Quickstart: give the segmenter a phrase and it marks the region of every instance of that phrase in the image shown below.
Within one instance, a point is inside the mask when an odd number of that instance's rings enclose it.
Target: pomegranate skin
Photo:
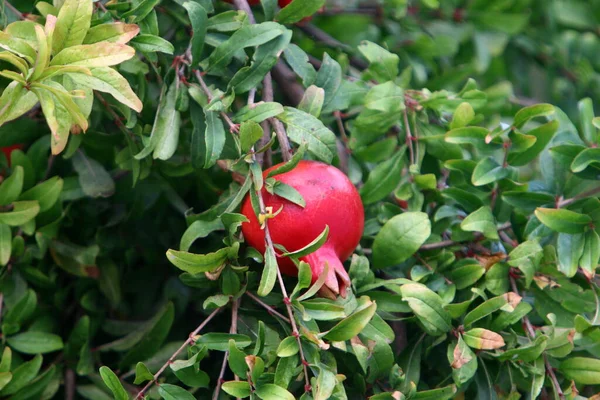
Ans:
[[[5,155],[8,161],[9,167],[10,165],[11,155],[12,151],[19,149],[20,150],[24,149],[25,146],[22,144],[16,144],[14,145],[3,147],[0,149]]]
[[[289,251],[295,251],[306,246],[322,233],[326,226],[330,226],[327,242],[315,252],[300,259],[310,264],[313,284],[322,274],[326,264],[329,264],[329,272],[320,294],[333,298],[338,294],[345,296],[350,280],[342,264],[353,252],[360,240],[364,226],[364,209],[358,192],[347,176],[335,167],[320,162],[310,161],[300,161],[296,168],[286,173],[274,176],[274,179],[293,187],[303,196],[307,206],[303,208],[283,198],[269,193],[263,187],[262,194],[266,207],[272,207],[274,212],[283,207],[277,216],[267,221],[273,243],[282,245]],[[243,202],[241,211],[250,221],[242,224],[242,231],[247,242],[251,246],[264,253],[265,249],[264,231],[261,227],[254,213],[249,196]],[[297,276],[297,268],[289,258],[278,257],[278,264],[281,271],[288,275]],[[276,165],[264,172],[265,179],[270,171],[280,165]]]

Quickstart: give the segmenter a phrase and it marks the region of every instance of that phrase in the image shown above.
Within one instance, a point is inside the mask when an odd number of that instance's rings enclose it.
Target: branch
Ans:
[[[219,376],[217,380],[217,385],[213,394],[212,400],[218,400],[219,396],[227,364],[228,364],[228,359],[229,351],[224,352],[224,358],[222,364]],[[233,301],[232,305],[232,309],[230,330],[229,334],[236,334],[237,332],[238,315],[239,303],[239,299]],[[234,374],[236,382],[239,378]]]
[[[467,243],[471,241],[460,241],[446,240],[434,243],[422,245],[419,249],[419,251],[423,251],[439,249]],[[503,231],[511,228],[510,222],[508,222],[498,227],[498,231]],[[473,241],[479,241],[485,239],[484,235],[480,233],[476,233]]]
[[[195,342],[195,338],[198,334],[216,315],[221,309],[221,306],[212,312],[189,336],[188,338],[182,345],[169,359],[158,371],[154,376],[152,380],[147,383],[141,391],[137,394],[136,399],[142,399],[144,395],[157,380],[164,371],[187,346]]]
[[[245,294],[268,311],[269,313],[278,317],[283,320],[289,324],[291,324],[291,323],[290,319],[286,317],[264,302],[259,298],[250,292],[246,292]]]
[[[23,13],[21,12],[9,2],[5,0],[4,2],[5,6],[9,9],[22,20],[26,20],[27,19]]]
[[[565,400],[565,396],[560,385],[552,367],[545,352],[541,355],[543,356],[545,368],[547,374],[550,378],[556,394],[558,395],[561,400]],[[535,331],[528,317],[524,315],[523,322],[527,336],[532,341],[535,337]],[[509,276],[510,281],[513,292],[520,294],[514,277]]]
[[[600,187],[596,187],[598,188],[595,188],[579,194],[569,199],[563,199],[556,203],[556,208],[559,208],[566,207],[581,199],[598,194],[600,194]]]
[[[283,160],[286,162],[290,160],[292,156],[292,152],[288,137],[283,124],[278,120],[274,118],[269,118],[268,121],[275,131],[281,149]],[[270,73],[267,73],[263,81],[263,100],[271,102],[274,98],[272,80]],[[247,0],[234,0],[234,4],[237,9],[246,12],[251,23],[255,25],[256,21],[255,18]],[[263,128],[264,134],[263,139],[265,135],[267,143],[271,133]]]
[[[339,41],[333,37],[312,24],[307,24],[305,25],[295,25],[302,31],[313,39],[313,40],[318,41],[325,46],[349,52],[353,52],[353,48]],[[367,69],[369,65],[365,61],[358,57],[352,56],[350,59],[350,64],[357,68],[361,70]]]
[[[194,70],[195,75],[201,86],[208,98],[209,102],[213,100],[213,95],[210,89],[206,84],[203,78],[202,79],[202,75],[199,70]],[[238,125],[234,123],[229,116],[225,112],[221,111],[220,113],[221,117],[225,120],[229,127],[231,132],[237,132],[238,128]]]

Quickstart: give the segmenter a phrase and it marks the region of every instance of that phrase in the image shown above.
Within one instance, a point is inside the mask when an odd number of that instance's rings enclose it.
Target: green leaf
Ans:
[[[181,238],[180,245],[180,251],[188,251],[192,244],[198,239],[207,237],[211,233],[215,231],[223,229],[223,224],[219,218],[210,221],[198,220],[193,222],[185,231]]]
[[[113,394],[115,400],[129,400],[129,395],[128,395],[116,374],[108,367],[102,366],[99,370],[103,381]]]
[[[0,224],[0,266],[6,266],[10,259],[12,248],[12,234],[11,230],[9,226],[5,224]]]
[[[300,110],[312,115],[313,117],[319,118],[321,111],[323,107],[325,96],[325,92],[322,88],[312,85],[307,88],[300,102],[297,107]]]
[[[565,360],[560,364],[559,369],[562,374],[568,379],[573,380],[578,384],[587,385],[595,385],[600,384],[600,360],[594,358],[578,357],[573,357]]]
[[[207,20],[208,22],[207,11],[199,4],[192,1],[185,1],[182,6],[187,10],[191,22],[193,34],[191,42],[192,65],[196,66],[199,64],[203,49],[207,27]]]
[[[454,385],[450,385],[443,388],[433,389],[425,391],[418,392],[411,398],[417,400],[448,400],[453,399],[457,391],[457,387]]]
[[[514,348],[507,350],[503,353],[498,356],[498,359],[502,361],[511,360],[515,360],[517,359],[523,362],[531,362],[535,360],[540,357],[546,348],[548,341],[548,337],[543,335],[539,335],[534,341],[516,348]]]
[[[499,310],[503,310],[511,313],[520,302],[522,298],[513,292],[509,292],[485,301],[467,314],[463,320],[463,324],[466,328],[475,322]]]
[[[0,390],[6,386],[12,379],[13,377],[12,373],[8,372],[0,372]]]
[[[471,182],[476,186],[480,186],[489,184],[505,178],[509,175],[510,171],[509,169],[499,164],[491,157],[487,157],[480,160],[477,164],[474,170],[471,178]]]
[[[249,368],[245,360],[246,355],[243,351],[239,350],[234,341],[230,339],[229,344],[228,363],[231,370],[239,377],[243,379],[247,377],[247,373]]]
[[[368,73],[372,75],[375,80],[382,82],[391,81],[395,80],[399,72],[398,68],[399,60],[399,56],[387,50],[375,43],[368,41],[363,41],[358,47],[359,52],[369,61]]]
[[[16,351],[26,354],[41,354],[48,353],[60,350],[64,347],[61,337],[51,333],[31,331],[27,331],[7,338],[8,344]]]
[[[274,250],[271,246],[268,246],[264,255],[264,268],[259,285],[257,292],[258,296],[266,296],[272,291],[277,279],[277,269],[278,267],[276,257]]]
[[[535,128],[527,132],[527,135],[535,137],[536,141],[531,147],[524,151],[519,153],[509,153],[507,160],[508,164],[514,166],[523,166],[529,163],[537,157],[545,148],[552,139],[557,131],[560,124],[558,120],[554,120]]]
[[[597,267],[600,261],[600,237],[595,230],[591,230],[585,233],[584,241],[584,245],[583,252],[579,261],[580,267],[586,272],[588,276],[594,276]]]
[[[283,388],[277,385],[268,383],[266,384],[262,384],[256,387],[255,393],[260,399],[265,400],[295,400],[295,397],[290,392]]]
[[[381,268],[398,264],[406,260],[412,256],[429,237],[431,233],[431,224],[427,214],[420,212],[407,212],[393,217],[383,226],[375,238],[373,245],[373,262],[376,267]]]
[[[284,112],[284,108],[281,104],[273,102],[260,102],[254,104],[251,106],[247,105],[241,108],[236,114],[233,119],[234,122],[239,123],[247,121],[253,121],[259,123],[265,120],[276,116]]]
[[[135,376],[134,385],[138,385],[146,381],[149,381],[154,379],[154,377],[145,364],[141,362],[136,363],[135,372]]]
[[[293,336],[288,336],[280,342],[276,352],[278,357],[284,358],[286,357],[290,357],[298,353],[299,349],[298,342],[297,338]]]
[[[496,226],[495,219],[489,206],[484,206],[467,216],[460,224],[461,228],[466,231],[473,231],[482,232],[485,237],[492,239],[499,239]]]
[[[440,296],[422,284],[412,283],[401,286],[400,290],[404,301],[407,301],[409,305],[423,326],[425,331],[432,336],[437,336],[443,333],[448,332],[451,328],[451,318],[447,311],[444,310]]]
[[[553,230],[562,233],[575,234],[584,232],[587,226],[592,222],[591,218],[587,215],[564,209],[539,208],[535,210],[535,215],[539,221]]]
[[[120,18],[126,19],[130,18],[130,22],[136,23],[144,20],[155,8],[160,0],[143,0],[138,2],[136,6],[128,11],[122,14]]]
[[[66,0],[60,9],[57,17],[55,30],[52,39],[52,49],[53,54],[59,53],[62,49],[74,46],[79,45],[83,42],[90,27],[93,10],[93,5],[90,1],[70,0]]]
[[[530,213],[534,211],[537,208],[545,205],[554,204],[555,200],[554,196],[546,193],[519,191],[507,191],[502,194],[502,198],[505,202],[514,207]]]
[[[167,54],[173,54],[174,50],[174,46],[168,41],[158,36],[147,34],[142,34],[133,38],[129,43],[133,48],[140,52],[146,53],[161,52]]]
[[[282,8],[276,16],[275,20],[285,24],[290,24],[298,22],[304,18],[312,15],[321,9],[325,3],[325,0],[294,0],[286,6]]]
[[[241,124],[239,133],[240,139],[240,144],[242,152],[244,153],[248,152],[257,141],[262,137],[263,133],[262,127],[257,123],[253,121],[247,121]]]
[[[64,181],[59,176],[55,176],[33,187],[19,196],[19,200],[35,200],[39,203],[41,213],[50,210],[58,200],[62,192]],[[0,194],[2,191],[2,186],[0,186]]]
[[[235,53],[244,48],[258,46],[267,42],[284,33],[285,29],[283,26],[274,22],[264,22],[259,24],[246,25],[238,30],[225,41],[219,45],[203,63],[207,72],[217,69],[221,69],[228,65],[232,59]]]
[[[585,238],[584,234],[568,234],[560,233],[557,240],[558,270],[564,273],[568,277],[573,277],[576,273],[579,266],[579,261],[583,254],[585,243]]]
[[[360,190],[361,197],[364,204],[371,204],[383,199],[396,189],[402,178],[401,172],[404,165],[404,155],[407,147],[403,146],[400,150],[389,159],[377,165],[370,174],[364,185]]]
[[[371,320],[376,311],[377,307],[376,303],[371,301],[366,297],[366,306],[350,315],[350,316],[341,321],[328,331],[324,333],[323,338],[332,341],[345,341],[351,339],[363,331],[363,330]]]
[[[327,224],[324,229],[315,239],[305,246],[295,251],[291,252],[286,252],[281,255],[283,257],[292,257],[297,259],[308,255],[316,251],[324,245],[328,238],[329,232],[329,227]]]
[[[79,183],[85,195],[93,198],[102,197],[108,197],[112,196],[115,190],[115,184],[109,173],[105,170],[104,166],[97,161],[88,157],[82,151],[77,151],[72,158],[73,166],[79,177]]]
[[[554,114],[555,110],[554,106],[550,104],[538,104],[529,106],[519,110],[515,116],[513,125],[518,128],[522,127],[530,120],[534,118],[550,116]]]
[[[484,268],[479,264],[469,264],[467,265],[463,265],[453,268],[450,272],[450,280],[455,284],[457,289],[461,290],[471,286],[475,284],[486,272]]]
[[[18,38],[12,36],[4,32],[0,32],[0,48],[10,52],[18,56],[23,58],[32,65],[37,55],[36,51],[25,41]]]
[[[14,394],[29,384],[37,375],[41,367],[43,359],[39,354],[29,361],[25,362],[13,369],[12,374],[12,378],[0,392],[0,395],[4,396]]]
[[[274,177],[274,176],[288,172],[295,168],[298,164],[303,158],[306,149],[306,145],[302,144],[297,150],[294,154],[290,160],[270,170],[268,174],[267,173],[267,178]]]
[[[278,196],[283,198],[303,208],[306,206],[305,200],[299,192],[292,186],[283,183],[275,180],[273,188],[273,193]]]
[[[475,117],[475,113],[472,106],[467,102],[462,102],[457,108],[454,113],[453,118],[450,124],[450,129],[462,128],[469,124]]]
[[[209,334],[202,335],[197,339],[196,343],[202,345],[206,346],[210,350],[227,351],[229,347],[229,341],[233,340],[238,348],[244,348],[249,346],[252,342],[248,336],[239,334],[213,333],[207,333]]]
[[[316,78],[317,72],[309,61],[308,55],[298,46],[292,43],[284,50],[284,57],[292,69],[302,80],[303,85],[307,87],[313,84]]]
[[[13,207],[12,211],[8,212],[4,212],[0,213],[0,224],[6,224],[10,226],[19,226],[24,224],[30,221],[38,214],[40,210],[39,203],[36,201],[17,201],[12,203]]]
[[[481,127],[472,126],[470,127],[466,127],[454,129],[451,130],[445,134],[445,141],[449,143],[460,144],[471,144],[475,146],[480,147],[485,146],[486,142],[485,141],[489,133],[489,130]]]
[[[205,162],[204,164],[204,168],[208,168],[214,165],[221,155],[222,152],[225,145],[226,135],[225,129],[221,120],[217,112],[205,110],[206,125],[206,129],[204,137],[204,148],[205,152],[204,157]]]
[[[160,384],[158,391],[162,398],[166,400],[194,400],[195,398],[191,393],[181,387],[170,384]]]
[[[222,383],[222,387],[223,391],[232,396],[238,398],[245,398],[251,396],[251,389],[249,383],[245,381],[230,381]]]
[[[0,186],[0,205],[7,205],[18,199],[23,187],[24,173],[23,167],[19,166],[15,166],[12,173],[8,178],[4,180]]]
[[[287,133],[291,140],[300,145],[306,143],[308,150],[314,155],[321,160],[328,163],[332,161],[336,147],[335,140],[335,135],[329,129],[324,126],[322,122],[313,116],[297,109],[290,107],[285,107],[285,112],[277,117],[287,125]]]
[[[178,268],[193,275],[206,272],[210,272],[220,267],[226,261],[229,252],[229,248],[224,248],[215,252],[204,255],[200,254],[194,254],[186,252],[169,249],[166,254],[170,262]]]
[[[598,167],[600,164],[600,148],[587,148],[579,153],[573,160],[571,164],[571,170],[575,173],[581,172],[591,165]]]

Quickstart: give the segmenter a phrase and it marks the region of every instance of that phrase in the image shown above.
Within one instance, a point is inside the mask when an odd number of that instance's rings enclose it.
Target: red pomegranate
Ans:
[[[300,161],[296,168],[284,174],[276,175],[275,179],[293,187],[303,196],[306,204],[304,208],[276,195],[272,195],[263,188],[262,193],[266,207],[272,207],[274,212],[283,207],[280,213],[268,221],[268,226],[273,242],[282,245],[289,251],[295,251],[306,246],[321,234],[326,226],[330,226],[327,242],[315,252],[300,259],[310,264],[313,284],[323,272],[327,262],[329,266],[327,278],[320,292],[324,296],[332,298],[339,294],[345,298],[347,288],[350,284],[350,279],[342,263],[351,255],[358,244],[362,235],[364,226],[364,211],[360,196],[351,181],[337,168],[320,162],[310,161]],[[247,196],[242,206],[242,212],[250,221],[242,224],[242,231],[246,240],[251,246],[264,253],[265,249],[265,236],[251,205],[250,197]],[[282,273],[297,277],[297,268],[289,258],[279,257],[277,262]],[[281,163],[263,172],[265,176]]]

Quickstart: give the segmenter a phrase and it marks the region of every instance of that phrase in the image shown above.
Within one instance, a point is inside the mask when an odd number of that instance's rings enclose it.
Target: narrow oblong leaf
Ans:
[[[115,65],[130,59],[135,56],[135,51],[132,47],[123,44],[106,42],[85,45],[79,45],[66,48],[56,55],[51,61],[50,66],[63,65],[70,65],[81,66],[90,68],[99,67],[105,67]]]
[[[591,218],[587,215],[564,209],[539,208],[535,210],[535,215],[541,223],[558,232],[571,234],[582,233],[591,222]]]
[[[128,400],[129,396],[123,387],[119,379],[113,371],[109,368],[105,366],[101,366],[99,371],[103,381],[113,394],[114,398],[117,400]]]
[[[229,250],[228,248],[224,248],[215,252],[204,255],[172,250],[168,250],[166,254],[170,262],[178,268],[191,274],[195,274],[212,271],[223,265],[227,258]]]
[[[82,44],[90,27],[93,10],[93,3],[88,1],[72,0],[65,0],[61,7],[57,16],[56,26],[54,31],[52,43],[52,54],[58,54],[62,49]]]
[[[343,341],[350,340],[361,332],[370,321],[375,313],[377,308],[376,303],[368,300],[368,305],[360,310],[353,313],[353,314],[341,321],[323,335],[323,338],[332,341]]]
[[[414,283],[401,286],[400,290],[403,298],[409,305],[425,329],[427,333],[436,336],[449,331],[451,328],[451,318],[447,311],[443,308],[440,296],[423,285]]]

